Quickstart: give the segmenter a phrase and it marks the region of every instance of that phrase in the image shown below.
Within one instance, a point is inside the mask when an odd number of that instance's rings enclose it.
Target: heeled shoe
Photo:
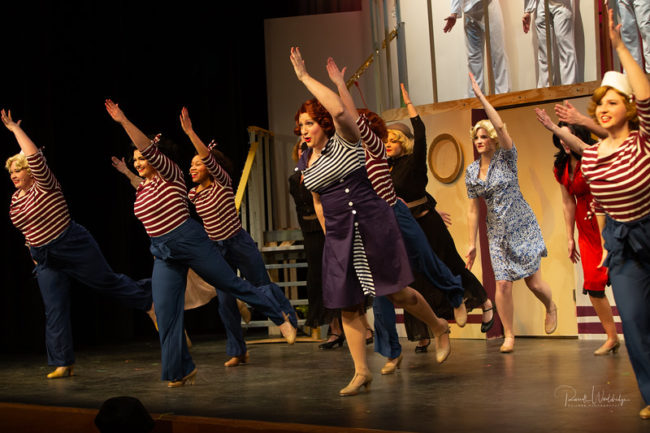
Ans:
[[[499,349],[500,353],[512,353],[514,350],[514,346],[515,338],[513,337],[505,337],[503,343]]]
[[[648,405],[639,412],[639,415],[641,419],[650,419],[650,405]]]
[[[188,349],[192,348],[192,342],[186,330],[184,328],[184,333],[186,341],[186,346],[187,344]]]
[[[238,309],[240,314],[243,321],[247,324],[251,321],[251,313],[246,303],[238,299],[236,299]]]
[[[337,347],[342,347],[344,340],[345,342],[345,337],[344,335],[336,334],[330,334],[337,337],[336,339],[329,341],[323,343],[318,346],[320,350],[331,350],[336,348]]]
[[[389,359],[381,370],[381,375],[386,375],[395,373],[396,369],[399,369],[403,358],[403,354],[400,354],[397,358],[391,359]]]
[[[60,366],[58,367],[53,371],[47,375],[47,379],[53,379],[74,376],[74,365],[69,365],[71,366]]]
[[[446,330],[439,334],[435,335],[436,345],[436,359],[439,364],[443,363],[447,359],[450,354],[451,349],[450,344],[449,338],[450,330],[448,323],[446,329]],[[446,340],[446,344],[443,344],[443,340]]]
[[[365,387],[365,391],[369,391],[371,383],[373,379],[370,372],[364,373],[356,373],[353,378],[349,384],[339,392],[340,396],[350,396],[357,395],[362,387]]]
[[[609,347],[605,347],[607,344],[607,342],[602,345],[601,347],[594,351],[594,355],[596,356],[600,356],[607,355],[611,352],[615,355],[617,353],[620,347],[620,343],[618,340],[613,346]]]
[[[279,329],[281,333],[286,340],[289,345],[294,344],[296,340],[297,334],[297,329],[292,325],[287,316],[284,312],[282,314],[285,320],[283,324],[279,325]]]
[[[481,324],[481,328],[480,329],[482,333],[486,333],[491,329],[493,325],[495,320],[496,310],[496,306],[493,304],[490,308],[486,309],[482,309],[483,312],[492,311],[492,316],[490,320],[486,322],[482,322]]]
[[[226,367],[235,367],[241,364],[245,364],[249,362],[249,352],[246,352],[244,355],[240,356],[236,356],[225,362],[224,365]]]
[[[462,328],[466,325],[467,321],[467,309],[463,301],[459,306],[453,309],[454,319],[457,325]]]
[[[180,380],[176,381],[171,381],[167,384],[169,388],[180,387],[184,386],[186,383],[190,385],[194,385],[196,376],[198,371],[196,367],[192,372],[187,375]]]
[[[366,338],[366,345],[372,344],[374,341],[374,331],[372,329],[368,328],[367,329],[369,332],[370,330],[371,336]]]
[[[428,352],[428,348],[431,343],[431,339],[428,339],[428,343],[425,345],[424,346],[420,345],[416,345],[415,348],[415,353],[426,353]]]
[[[545,319],[545,330],[546,334],[552,334],[556,330],[557,326],[557,307],[554,301],[551,307],[547,312]]]

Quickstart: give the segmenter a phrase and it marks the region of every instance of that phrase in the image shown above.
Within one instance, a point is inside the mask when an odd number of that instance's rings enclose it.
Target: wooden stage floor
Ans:
[[[198,369],[196,385],[170,389],[160,380],[159,347],[156,340],[78,350],[74,378],[46,380],[45,376],[50,370],[43,356],[3,356],[0,360],[0,402],[96,409],[108,398],[123,395],[138,397],[150,412],[159,416],[177,415],[339,427],[339,431],[350,431],[356,428],[408,432],[610,432],[650,431],[650,421],[640,420],[637,412],[644,406],[624,347],[614,356],[596,357],[591,354],[600,342],[553,338],[518,338],[515,353],[504,355],[497,352],[501,341],[452,340],[452,355],[443,365],[436,364],[434,353],[414,354],[414,343],[403,340],[404,359],[400,370],[394,375],[382,376],[379,371],[385,360],[368,348],[369,361],[374,375],[371,392],[341,399],[337,393],[353,375],[353,367],[347,347],[323,352],[315,343],[283,344],[258,344],[250,346],[250,364],[226,369],[225,341],[216,337],[196,337],[191,352]],[[0,418],[0,431],[6,431]]]

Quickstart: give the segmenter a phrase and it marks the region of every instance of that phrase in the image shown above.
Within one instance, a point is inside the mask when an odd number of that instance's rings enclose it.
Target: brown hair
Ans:
[[[322,105],[317,99],[311,99],[304,102],[296,113],[295,118],[294,134],[300,137],[301,133],[299,122],[299,118],[302,113],[307,113],[323,130],[327,137],[330,138],[334,135],[335,129],[331,115]]]
[[[630,100],[628,96],[613,87],[607,86],[601,86],[594,91],[588,106],[588,113],[598,124],[598,120],[596,117],[596,109],[599,104],[606,93],[611,89],[621,96],[626,108],[626,118],[628,121],[628,127],[632,130],[637,130],[639,126],[639,120],[637,114],[637,110],[636,103]]]
[[[361,116],[361,114],[365,115],[368,120],[369,126],[373,133],[379,137],[383,141],[387,140],[388,136],[388,130],[384,121],[378,114],[367,109],[363,108],[358,108],[357,110]]]

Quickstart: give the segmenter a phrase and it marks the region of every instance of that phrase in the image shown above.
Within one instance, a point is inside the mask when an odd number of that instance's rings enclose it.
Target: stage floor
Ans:
[[[198,369],[196,385],[171,390],[160,380],[159,347],[155,340],[77,351],[76,376],[67,379],[45,380],[49,370],[44,357],[3,357],[0,361],[0,401],[97,409],[106,398],[122,395],[136,396],[153,413],[212,417],[416,432],[553,432],[600,432],[649,431],[650,422],[639,419],[638,412],[644,406],[624,347],[614,356],[596,357],[591,354],[600,342],[553,338],[518,338],[515,353],[504,355],[497,352],[501,341],[452,340],[452,355],[442,366],[435,363],[435,353],[414,354],[414,343],[403,340],[404,359],[400,370],[394,375],[382,376],[379,372],[385,361],[368,347],[369,362],[374,375],[371,392],[352,397],[339,398],[338,392],[353,376],[353,366],[347,347],[323,352],[315,343],[283,344],[258,344],[250,346],[250,364],[234,368],[225,368],[225,342],[215,337],[196,337],[191,352]]]

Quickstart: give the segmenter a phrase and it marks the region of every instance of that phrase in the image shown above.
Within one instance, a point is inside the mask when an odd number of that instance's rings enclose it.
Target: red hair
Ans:
[[[379,137],[382,141],[386,141],[388,137],[388,130],[384,121],[378,114],[367,109],[363,108],[358,108],[357,110],[360,115],[362,114],[366,116],[369,126],[373,133]]]
[[[310,99],[303,103],[295,115],[295,121],[294,134],[300,137],[301,133],[299,123],[299,118],[302,113],[307,113],[321,128],[329,139],[334,135],[335,130],[332,118],[330,114],[317,99]]]

